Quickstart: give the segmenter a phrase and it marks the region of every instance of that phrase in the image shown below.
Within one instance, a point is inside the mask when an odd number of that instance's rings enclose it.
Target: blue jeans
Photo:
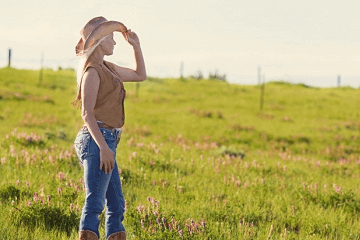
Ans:
[[[120,140],[121,131],[116,128],[115,133],[108,129],[100,128],[100,130],[104,137],[106,142],[111,150],[115,153],[114,162],[114,168],[109,174],[105,174],[104,169],[99,171],[100,161],[100,150],[87,128],[82,128],[79,132],[74,142],[75,150],[82,166],[84,170],[84,179],[86,190],[86,197],[81,216],[79,230],[88,230],[94,232],[99,238],[99,230],[98,232],[99,222],[98,215],[103,211],[104,205],[106,205],[105,222],[106,238],[112,234],[121,231],[125,231],[122,221],[124,220],[125,202],[122,191],[118,168],[116,161],[116,149],[119,138]]]

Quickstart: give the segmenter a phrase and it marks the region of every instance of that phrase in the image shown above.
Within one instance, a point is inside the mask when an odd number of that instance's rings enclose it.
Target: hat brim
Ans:
[[[110,34],[115,31],[123,32],[127,32],[128,31],[125,25],[120,22],[114,21],[108,21],[102,23],[97,27],[93,30],[84,43],[83,39],[80,39],[76,47],[76,55],[79,56],[84,56],[86,53],[87,49],[91,48],[98,40],[107,35]]]

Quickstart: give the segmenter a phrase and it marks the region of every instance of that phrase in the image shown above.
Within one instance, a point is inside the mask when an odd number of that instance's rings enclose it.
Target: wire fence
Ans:
[[[43,57],[44,53],[40,54],[39,53],[39,58],[25,58],[14,56],[13,56],[9,52],[9,57],[3,58],[5,57],[0,57],[0,66],[5,67],[9,66],[10,64],[10,67],[23,68],[39,69],[43,67],[44,68],[51,68],[55,69],[62,68],[71,68],[76,69],[79,59],[75,57],[71,58],[49,58]]]

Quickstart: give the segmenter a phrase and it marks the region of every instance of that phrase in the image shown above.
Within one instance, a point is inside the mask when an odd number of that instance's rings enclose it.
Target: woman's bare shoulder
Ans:
[[[97,72],[96,68],[89,66],[85,71],[83,78],[84,81],[92,80],[92,81],[96,80],[100,81],[100,77],[98,71]]]

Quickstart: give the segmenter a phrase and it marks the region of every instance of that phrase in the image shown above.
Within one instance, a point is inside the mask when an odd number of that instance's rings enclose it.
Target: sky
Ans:
[[[12,48],[12,66],[18,68],[40,69],[41,65],[41,54],[44,53],[44,66],[56,69],[60,66],[77,68],[78,60],[75,56],[75,46],[80,38],[80,30],[92,18],[98,16],[121,22],[139,36],[148,76],[157,77],[180,77],[180,62],[184,63],[184,76],[194,75],[199,70],[207,77],[209,73],[217,70],[219,74],[226,74],[228,82],[242,84],[258,84],[258,68],[261,67],[261,78],[266,81],[281,80],[323,87],[336,87],[339,74],[341,78],[341,85],[360,87],[360,13],[360,2],[347,0],[339,1],[307,0],[255,0],[251,1],[229,0],[188,0],[176,1],[160,0],[104,1],[64,0],[60,1],[38,0],[1,0],[0,9],[0,68],[8,65],[8,49]],[[120,33],[115,32],[114,38],[117,43],[113,55],[104,58],[121,66],[133,68],[135,63],[133,50]]]

